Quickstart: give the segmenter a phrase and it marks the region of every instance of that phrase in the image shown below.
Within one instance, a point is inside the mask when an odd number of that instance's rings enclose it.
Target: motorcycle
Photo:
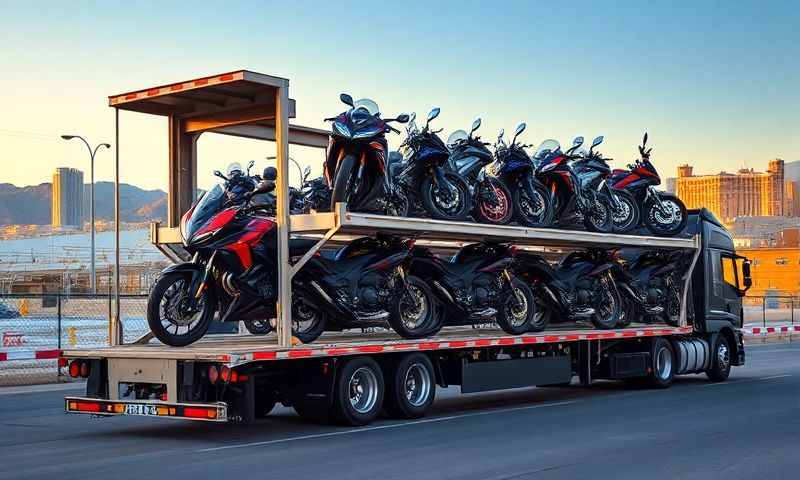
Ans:
[[[443,324],[454,325],[474,324],[494,319],[507,334],[516,335],[529,331],[535,300],[531,288],[515,276],[515,246],[485,242],[468,245],[462,248],[448,261],[435,256],[429,249],[415,248],[412,271],[430,285],[445,314],[438,316],[440,322],[429,335],[436,332]]]
[[[505,184],[512,193],[513,214],[516,221],[522,225],[533,227],[547,227],[551,225],[553,220],[553,213],[551,199],[545,187],[534,177],[534,164],[524,149],[527,145],[516,144],[516,140],[526,127],[526,123],[520,123],[517,127],[511,143],[507,145],[504,140],[504,130],[500,130],[495,147],[495,162],[491,168],[491,172]]]
[[[598,189],[606,194],[610,200],[612,221],[612,230],[616,233],[628,233],[638,226],[640,222],[640,215],[639,208],[633,196],[626,191],[612,189],[608,178],[611,172],[608,162],[611,159],[606,159],[594,149],[603,142],[604,136],[598,136],[593,141],[588,152],[579,152],[578,159],[572,162],[571,167],[583,183],[598,184]],[[599,185],[595,178],[600,178]]]
[[[641,217],[645,225],[653,234],[661,236],[673,236],[685,230],[688,218],[685,205],[677,196],[664,192],[658,191],[655,187],[661,183],[661,179],[650,159],[652,148],[646,148],[648,136],[645,132],[639,151],[641,158],[628,165],[628,170],[616,169],[611,173],[610,180],[612,189],[619,191],[626,191],[632,195],[636,203],[641,209]]]
[[[449,159],[451,169],[455,170],[467,180],[472,200],[474,206],[472,216],[477,222],[493,224],[507,224],[513,216],[513,200],[509,189],[497,178],[487,173],[485,167],[493,162],[494,158],[486,143],[482,142],[479,137],[472,134],[481,126],[481,119],[476,119],[473,123],[469,134],[463,130],[454,131],[448,138],[447,144],[451,152]]]
[[[573,142],[573,146],[564,153],[556,140],[545,140],[539,147],[534,156],[534,162],[536,166],[536,176],[549,192],[549,196],[554,214],[555,223],[561,226],[569,226],[582,223],[588,231],[611,233],[613,225],[611,199],[600,187],[605,175],[600,161],[591,168],[579,173],[572,168],[571,162],[580,158],[574,153],[583,143],[583,137],[577,137]],[[609,170],[606,164],[604,168]]]
[[[401,133],[388,124],[392,122],[406,123],[409,115],[402,114],[393,119],[382,119],[377,104],[370,99],[362,99],[354,102],[350,95],[340,94],[340,100],[350,108],[336,117],[324,119],[333,123],[324,166],[324,176],[332,190],[330,202],[331,211],[335,209],[335,203],[347,202],[349,210],[375,212],[396,216],[405,216],[407,212],[408,202],[389,180],[386,174],[386,157],[388,148],[385,134],[389,132]]]
[[[428,285],[420,278],[409,273],[414,240],[404,240],[392,236],[378,235],[357,239],[337,251],[334,256],[320,255],[312,257],[297,274],[293,282],[292,317],[299,325],[294,336],[304,343],[313,341],[326,330],[341,330],[349,328],[383,327],[388,323],[396,332],[405,338],[419,338],[428,335],[437,321],[433,295]]]
[[[310,168],[306,167],[303,171],[300,188],[289,187],[290,208],[291,214],[307,214],[312,212],[325,212],[330,211],[331,200],[331,192],[324,177],[318,177],[309,181]]]
[[[253,196],[266,194],[275,188],[274,179],[267,178],[258,183],[260,179],[244,173],[239,165],[234,163],[225,176],[217,170],[213,173],[223,181],[202,195],[183,216],[180,223],[180,232],[184,247],[193,256],[190,261],[169,266],[161,272],[148,298],[147,318],[151,331],[163,343],[173,346],[184,346],[192,343],[203,337],[216,313],[221,321],[245,321],[245,325],[251,333],[266,334],[272,329],[268,319],[275,317],[277,275],[276,248],[276,225],[273,219],[264,215],[264,206],[251,203]],[[290,254],[297,255],[304,253],[314,241],[292,240],[290,244]]]
[[[466,220],[472,208],[472,198],[467,180],[457,172],[449,167],[450,150],[437,135],[441,130],[435,131],[430,130],[430,122],[440,114],[440,108],[434,108],[429,113],[424,126],[420,131],[412,121],[407,128],[407,136],[400,148],[406,152],[401,162],[393,163],[396,174],[393,179],[409,200],[410,212],[414,215],[426,215],[436,219],[459,221]]]
[[[684,263],[684,253],[680,251],[643,251],[639,249],[623,249],[615,254],[619,267],[615,272],[616,283],[622,295],[623,316],[619,326],[626,327],[635,322],[653,323],[660,321],[671,326],[678,326],[680,317],[682,288],[681,281]]]
[[[609,329],[617,327],[621,314],[621,297],[614,281],[613,270],[615,264],[607,259],[603,251],[570,252],[555,268],[543,258],[534,254],[518,255],[518,274],[532,289],[537,302],[534,317],[531,322],[531,329],[538,331],[544,330],[549,323],[569,321],[590,321],[598,329]]]

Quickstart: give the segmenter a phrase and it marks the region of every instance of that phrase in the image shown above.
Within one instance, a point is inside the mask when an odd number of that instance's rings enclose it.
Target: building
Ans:
[[[686,204],[687,208],[707,208],[725,223],[731,223],[734,218],[741,216],[784,216],[786,212],[784,172],[784,161],[780,159],[770,160],[767,172],[757,172],[751,169],[743,169],[735,174],[723,172],[713,175],[694,175],[692,165],[683,165],[678,167],[678,177],[676,181],[676,191],[678,196]]]
[[[754,296],[763,295],[770,292],[776,292],[781,295],[797,295],[800,291],[800,248],[737,248],[737,253],[746,257],[752,261],[751,272],[753,284],[747,295]]]
[[[786,180],[785,185],[785,203],[784,212],[786,216],[795,217],[800,217],[800,181],[796,180]]]
[[[674,177],[670,177],[666,179],[665,186],[667,192],[671,194],[676,195],[677,193],[677,179]]]
[[[57,168],[53,176],[51,205],[52,203],[51,218],[51,223],[53,228],[78,228],[82,227],[84,217],[83,214],[83,199],[84,193],[83,172],[73,168]]]

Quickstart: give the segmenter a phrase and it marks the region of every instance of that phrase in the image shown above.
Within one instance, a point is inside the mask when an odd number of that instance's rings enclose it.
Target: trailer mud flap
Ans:
[[[571,361],[570,356],[562,355],[563,356],[518,359],[486,362],[470,362],[466,359],[462,359],[462,370],[461,389],[462,393],[471,393],[487,391],[564,383],[570,381],[572,376]]]

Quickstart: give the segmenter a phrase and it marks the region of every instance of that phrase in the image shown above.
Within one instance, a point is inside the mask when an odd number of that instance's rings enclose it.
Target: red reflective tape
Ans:
[[[639,336],[637,335],[639,334],[635,331],[623,331],[622,333],[622,337],[626,338]]]
[[[498,345],[512,345],[516,343],[515,339],[510,337],[506,337],[504,338],[500,338],[498,341]]]
[[[443,344],[438,342],[425,342],[427,343],[422,343],[418,344],[420,350],[431,350],[441,348]]]
[[[4,352],[0,352],[0,361],[6,361],[7,359],[7,354]]]
[[[355,350],[351,347],[342,347],[338,348],[331,348],[324,351],[328,355],[333,355],[331,356],[340,355],[344,355],[353,353]]]
[[[395,344],[391,346],[392,350],[409,350],[417,347],[417,345],[415,344]]]
[[[368,345],[366,346],[358,347],[358,351],[364,353],[379,353],[384,351],[384,347],[381,345]]]
[[[547,343],[554,342],[558,342],[560,337],[559,336],[547,335],[543,337],[543,341]]]
[[[540,341],[539,337],[523,337],[523,343],[527,344],[532,343],[539,343]]]
[[[221,81],[229,81],[234,79],[232,78],[234,78],[232,74],[226,74],[219,77],[220,82]]]
[[[277,356],[276,352],[253,352],[252,357],[253,355],[253,360],[273,360],[277,358]]]
[[[35,354],[35,358],[38,359],[51,359],[58,358],[61,352],[58,350],[44,350],[42,351],[36,351]]]
[[[183,84],[175,84],[171,86],[170,85],[170,90],[173,91],[178,91],[183,89]]]
[[[481,346],[490,346],[491,344],[491,340],[485,339],[479,339],[481,340],[476,340],[474,344],[475,344],[476,347]]]
[[[131,100],[137,98],[137,93],[133,93],[125,95],[125,100]]]
[[[200,79],[194,81],[194,85],[197,86],[207,85],[208,83],[208,79]]]
[[[290,358],[303,358],[312,356],[313,352],[313,350],[307,349],[305,350],[289,350],[287,353],[287,357]]]
[[[465,341],[452,341],[448,343],[451,348],[463,348],[467,346],[467,342]]]
[[[159,94],[160,90],[156,88],[157,89],[151,89],[147,91],[147,96],[155,96]]]
[[[580,336],[572,334],[574,335],[566,335],[565,338],[566,341],[575,341],[579,340],[579,337]]]

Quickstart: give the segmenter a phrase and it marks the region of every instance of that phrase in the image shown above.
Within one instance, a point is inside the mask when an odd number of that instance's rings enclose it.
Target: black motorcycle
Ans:
[[[515,275],[515,248],[504,244],[488,243],[478,243],[464,246],[448,261],[435,256],[431,251],[420,247],[415,248],[412,271],[427,282],[444,309],[444,315],[439,317],[441,322],[451,325],[464,325],[490,321],[493,317],[502,329],[509,334],[518,335],[530,330],[530,323],[533,317],[535,300],[531,288]]]
[[[597,185],[598,190],[608,196],[611,205],[612,229],[615,233],[628,233],[637,227],[640,222],[639,208],[634,197],[628,191],[612,189],[608,176],[612,173],[608,163],[611,159],[605,158],[594,149],[603,142],[604,136],[598,136],[593,141],[588,152],[578,152],[577,159],[571,163],[571,167],[581,181],[591,185]]]
[[[440,114],[440,108],[433,108],[429,114],[423,129],[418,129],[412,120],[407,128],[407,137],[401,146],[405,153],[402,162],[392,162],[390,168],[395,170],[393,180],[408,199],[411,215],[423,215],[442,220],[463,221],[467,219],[472,209],[472,200],[468,183],[464,177],[449,167],[450,150],[437,135],[441,130],[435,131],[430,130],[430,122]]]
[[[448,138],[447,144],[451,151],[449,160],[451,168],[456,171],[467,180],[472,198],[473,208],[472,216],[477,222],[492,224],[506,224],[513,218],[513,201],[511,193],[501,180],[487,173],[485,167],[494,161],[493,153],[487,148],[488,143],[482,142],[478,136],[473,136],[474,132],[481,126],[481,118],[474,120],[469,134],[463,130],[454,131]]]
[[[517,126],[512,142],[507,145],[504,140],[504,129],[500,131],[495,148],[496,161],[491,168],[491,172],[511,191],[514,217],[519,224],[531,227],[547,227],[551,225],[553,220],[553,212],[550,195],[545,188],[534,176],[534,164],[524,149],[526,145],[515,143],[518,137],[526,127],[526,123],[522,123]]]
[[[631,248],[618,251],[615,256],[620,267],[615,272],[616,282],[622,295],[623,315],[620,326],[625,327],[634,322],[651,323],[665,323],[671,326],[678,326],[681,312],[682,278],[686,266],[684,251],[649,251]]]
[[[628,170],[616,169],[611,173],[610,182],[614,191],[625,191],[634,197],[636,206],[645,225],[652,233],[662,236],[673,236],[683,231],[686,226],[688,217],[685,205],[678,197],[669,193],[659,191],[655,187],[661,183],[660,177],[650,159],[652,149],[646,146],[648,136],[645,132],[639,151],[641,159],[637,159],[634,164],[628,165]]]
[[[533,289],[537,303],[534,317],[531,322],[532,329],[542,330],[550,323],[570,321],[591,321],[594,326],[600,329],[616,328],[621,315],[621,298],[614,281],[613,271],[614,263],[606,258],[603,251],[572,252],[564,257],[555,268],[543,258],[534,254],[522,254],[517,257],[519,274]]]
[[[388,325],[404,338],[417,338],[425,336],[433,329],[436,322],[435,298],[427,284],[421,279],[409,273],[409,266],[412,260],[411,251],[415,241],[389,236],[379,235],[375,237],[364,237],[355,240],[331,255],[325,254],[312,257],[294,277],[293,282],[292,317],[295,324],[295,336],[304,343],[313,341],[326,330],[340,330],[351,328],[384,327]]]
[[[554,214],[554,223],[560,226],[584,225],[587,230],[606,233],[612,232],[613,224],[611,200],[608,194],[601,189],[601,184],[610,171],[608,165],[602,162],[595,162],[592,166],[578,173],[572,167],[572,162],[581,158],[575,152],[583,143],[583,137],[577,137],[573,142],[573,146],[564,153],[556,140],[546,140],[540,145],[535,154],[536,176],[550,193],[550,199]]]
[[[332,211],[336,203],[346,202],[350,210],[405,216],[407,212],[407,200],[392,185],[386,175],[387,155],[388,148],[385,134],[390,131],[400,133],[388,124],[393,121],[404,123],[408,121],[408,115],[403,114],[394,119],[382,119],[377,104],[370,99],[362,99],[354,102],[350,95],[340,94],[340,100],[351,108],[336,117],[324,119],[333,123],[324,169],[324,175],[332,190],[330,204]]]
[[[303,175],[301,179],[301,185],[299,188],[289,187],[290,209],[292,214],[305,214],[313,212],[326,212],[330,211],[331,203],[331,191],[324,177],[319,177],[309,180],[310,168],[306,167],[303,171]]]

